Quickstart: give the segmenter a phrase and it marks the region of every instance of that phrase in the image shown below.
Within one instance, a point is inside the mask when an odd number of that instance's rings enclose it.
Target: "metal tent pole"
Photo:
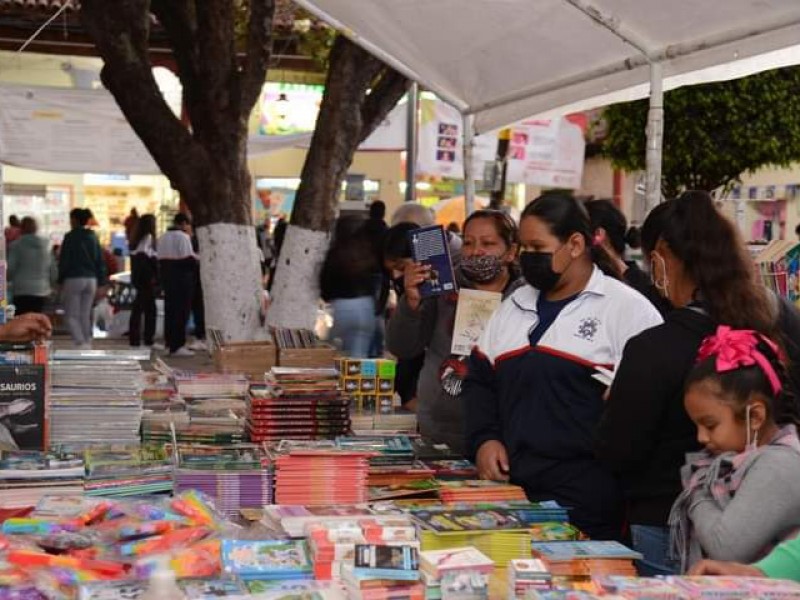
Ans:
[[[661,188],[663,148],[664,113],[663,72],[661,63],[652,62],[650,66],[650,107],[648,115],[647,134],[646,161],[647,174],[646,179],[646,214],[660,203],[662,198]]]
[[[410,86],[407,96],[407,118],[406,141],[406,179],[405,202],[413,202],[416,198],[416,169],[418,138],[418,111],[419,89],[418,83],[414,82]]]
[[[464,181],[464,190],[466,214],[468,217],[475,209],[475,186],[473,157],[474,151],[474,115],[463,115],[463,159]]]

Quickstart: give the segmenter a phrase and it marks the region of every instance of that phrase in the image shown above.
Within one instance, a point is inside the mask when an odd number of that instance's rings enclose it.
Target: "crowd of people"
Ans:
[[[481,478],[521,484],[530,500],[556,500],[570,508],[574,523],[593,538],[625,540],[645,557],[637,566],[644,575],[696,572],[768,572],[791,559],[800,578],[800,544],[780,544],[800,530],[800,411],[794,390],[800,381],[800,316],[796,307],[763,286],[737,230],[705,192],[687,192],[656,207],[639,229],[629,228],[622,212],[609,200],[580,201],[557,191],[537,198],[525,208],[518,225],[503,211],[477,210],[459,228],[448,227],[458,287],[497,292],[504,298],[468,359],[451,353],[458,292],[423,299],[418,288],[429,276],[428,267],[413,262],[408,233],[434,222],[430,211],[418,205],[403,205],[387,228],[380,205],[367,220],[349,216],[338,223],[321,276],[322,296],[333,305],[333,335],[348,356],[380,356],[386,350],[398,359],[398,391],[407,408],[417,411],[420,433],[475,458]],[[636,262],[627,257],[629,247],[641,248],[643,260]],[[385,319],[385,349],[379,345]],[[776,545],[775,559],[765,558]],[[387,289],[396,300],[387,303]]]

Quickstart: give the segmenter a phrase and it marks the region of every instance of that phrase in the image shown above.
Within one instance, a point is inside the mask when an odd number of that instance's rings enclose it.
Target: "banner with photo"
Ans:
[[[581,126],[565,118],[547,120],[528,120],[512,125],[508,157],[507,182],[576,189],[581,185],[585,152],[584,132]],[[463,143],[462,118],[458,111],[443,102],[429,99],[422,99],[420,109],[420,124],[418,144],[418,172],[425,175],[463,179]],[[482,178],[484,164],[495,159],[498,131],[476,136],[474,146],[474,178]]]

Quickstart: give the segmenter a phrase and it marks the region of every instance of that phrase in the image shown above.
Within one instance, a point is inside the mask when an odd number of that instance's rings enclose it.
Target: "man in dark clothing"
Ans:
[[[207,349],[206,343],[205,314],[202,283],[200,273],[200,263],[199,259],[195,261],[195,281],[191,312],[194,324],[194,331],[195,341],[188,347],[194,351],[201,351]],[[196,256],[199,257],[199,241],[197,235],[193,232],[191,236],[192,248]]]
[[[191,222],[188,216],[179,212],[174,218],[173,226],[158,240],[157,250],[163,290],[165,315],[164,322],[165,341],[171,356],[187,357],[195,355],[193,351],[186,347],[186,327],[195,291],[195,280],[197,269],[197,260],[188,231],[190,230]]]

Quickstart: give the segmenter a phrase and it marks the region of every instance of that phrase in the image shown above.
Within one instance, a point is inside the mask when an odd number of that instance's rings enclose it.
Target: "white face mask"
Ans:
[[[669,299],[669,282],[665,259],[659,254],[654,251],[651,255],[651,259],[660,261],[663,275],[662,279],[657,279],[655,275],[655,270],[651,264],[651,281],[658,291],[662,294],[665,299]]]

